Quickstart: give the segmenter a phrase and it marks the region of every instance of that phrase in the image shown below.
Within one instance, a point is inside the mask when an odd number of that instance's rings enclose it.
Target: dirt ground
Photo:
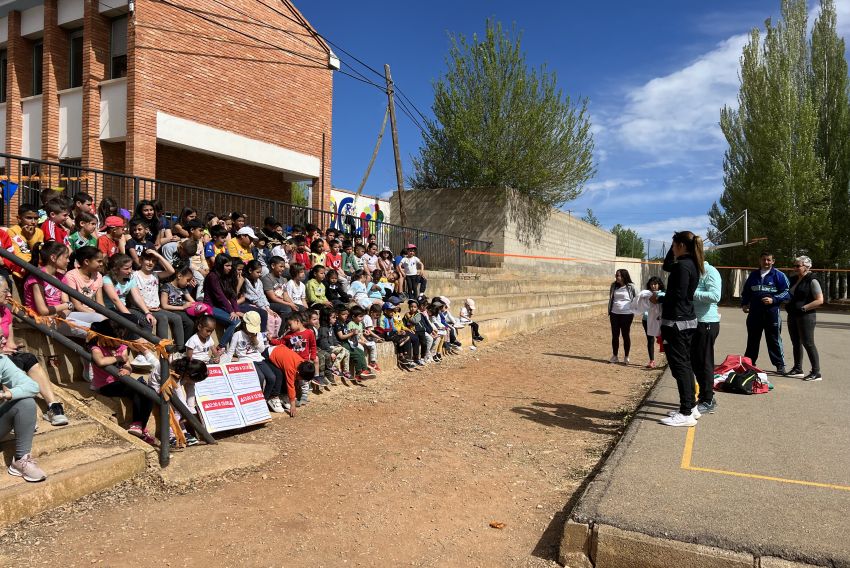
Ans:
[[[643,330],[635,325],[633,333],[632,366],[608,365],[610,334],[607,318],[598,317],[492,344],[413,373],[386,373],[362,387],[341,387],[312,399],[294,420],[279,414],[270,425],[228,439],[232,441],[270,444],[279,448],[279,456],[266,465],[182,491],[156,490],[138,482],[27,521],[0,534],[0,552],[12,562],[57,566],[341,566],[475,566],[554,567],[566,507],[622,428],[624,422],[660,371],[645,370]],[[491,528],[490,522],[505,523],[502,529]]]

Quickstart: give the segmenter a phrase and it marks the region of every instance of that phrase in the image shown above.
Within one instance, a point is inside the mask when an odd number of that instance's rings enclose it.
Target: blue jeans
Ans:
[[[225,348],[228,346],[233,335],[241,323],[241,319],[238,318],[231,320],[230,313],[217,307],[213,307],[213,317],[227,326],[223,335],[219,341],[219,346]]]

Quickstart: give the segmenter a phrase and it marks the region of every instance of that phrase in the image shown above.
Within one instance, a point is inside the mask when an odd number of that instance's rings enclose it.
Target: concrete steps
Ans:
[[[65,427],[53,427],[41,419],[33,443],[33,454],[48,477],[44,482],[30,483],[7,473],[0,474],[0,527],[9,525],[38,513],[67,503],[89,494],[111,487],[144,471],[146,466],[145,452],[107,436],[105,431],[95,422],[86,420],[75,420]],[[4,467],[8,466],[13,456],[14,438],[8,437],[0,443],[4,456]]]
[[[504,312],[528,309],[550,308],[560,306],[589,303],[608,299],[608,290],[586,290],[522,293],[504,294],[484,296],[475,298],[476,304],[475,318],[480,319]],[[466,297],[449,297],[451,304],[450,308],[455,317],[459,313]]]

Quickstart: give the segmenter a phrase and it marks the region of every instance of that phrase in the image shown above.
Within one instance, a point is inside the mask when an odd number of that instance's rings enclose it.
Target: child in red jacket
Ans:
[[[301,357],[305,361],[313,363],[315,368],[315,375],[311,381],[299,381],[300,392],[298,396],[297,406],[307,404],[310,382],[319,387],[317,378],[319,371],[319,366],[315,332],[305,328],[303,316],[298,313],[292,313],[287,319],[289,331],[280,338],[270,340],[271,345],[284,345]]]

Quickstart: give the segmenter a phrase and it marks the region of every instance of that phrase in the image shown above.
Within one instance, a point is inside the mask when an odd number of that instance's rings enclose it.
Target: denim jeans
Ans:
[[[237,318],[231,320],[229,313],[222,309],[215,307],[213,309],[213,317],[227,326],[223,335],[219,340],[219,346],[225,348],[228,346],[233,335],[241,323],[241,319]]]

